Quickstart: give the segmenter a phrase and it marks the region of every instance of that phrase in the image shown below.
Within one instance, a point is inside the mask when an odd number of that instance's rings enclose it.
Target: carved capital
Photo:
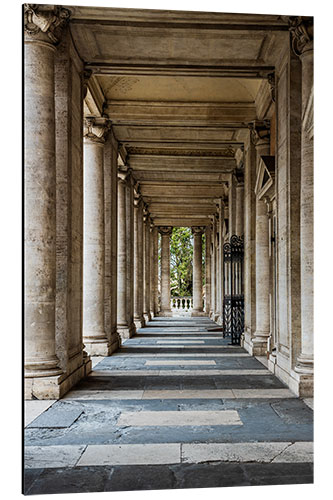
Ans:
[[[86,69],[84,69],[82,73],[82,78],[83,94],[83,98],[84,100],[87,95],[88,87],[88,82],[92,74],[92,70]]]
[[[256,145],[268,143],[269,143],[270,139],[270,124],[269,120],[263,120],[261,121],[257,120],[253,120],[255,121],[249,123],[248,126],[250,130],[252,144]]]
[[[275,102],[275,90],[276,86],[275,77],[275,72],[274,72],[267,74],[267,79],[270,89],[272,101]]]
[[[289,28],[291,35],[291,44],[293,52],[298,56],[302,56],[306,52],[313,49],[313,18],[311,17],[294,16],[289,18]]]
[[[167,226],[161,226],[157,228],[162,237],[164,236],[168,236],[169,237],[172,233],[172,231],[173,227]]]
[[[191,230],[192,228],[192,233],[194,236],[198,236],[202,235],[205,230],[205,227],[202,227],[198,226],[196,227],[192,227]]]
[[[118,181],[126,182],[131,173],[131,169],[126,165],[118,165],[118,169],[117,173],[118,177]]]
[[[59,43],[62,31],[68,22],[71,14],[69,9],[54,5],[24,4],[24,26],[25,40],[37,40],[47,42],[56,46]]]
[[[111,124],[110,120],[103,118],[87,117],[84,121],[84,138],[89,141],[99,143],[104,143],[106,139],[107,135],[111,128]]]

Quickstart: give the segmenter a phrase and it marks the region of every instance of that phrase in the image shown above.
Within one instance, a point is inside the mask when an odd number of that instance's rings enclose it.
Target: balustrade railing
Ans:
[[[193,297],[172,297],[171,300],[171,308],[172,312],[177,313],[185,313],[190,312],[193,308]]]

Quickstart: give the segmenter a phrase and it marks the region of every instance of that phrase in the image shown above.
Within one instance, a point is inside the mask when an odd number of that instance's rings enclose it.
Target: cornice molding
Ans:
[[[179,156],[202,157],[223,157],[234,158],[235,154],[235,149],[230,146],[226,148],[218,150],[190,150],[174,149],[176,150],[168,149],[129,147],[127,150],[128,154],[133,155],[138,155],[161,156]]]
[[[52,45],[57,45],[60,41],[62,31],[67,24],[69,20],[71,13],[69,9],[54,5],[24,4],[24,29],[25,41],[41,41],[50,43]]]

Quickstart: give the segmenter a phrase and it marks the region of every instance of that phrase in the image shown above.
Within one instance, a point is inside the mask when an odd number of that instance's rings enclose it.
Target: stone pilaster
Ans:
[[[172,316],[170,303],[171,299],[170,282],[170,236],[172,232],[172,227],[159,227],[159,231],[161,235],[161,307],[160,316]]]
[[[211,227],[207,225],[205,232],[205,311],[209,316],[211,307]]]
[[[242,182],[238,182],[236,186],[236,213],[235,230],[235,234],[238,236],[243,236],[244,232],[244,183]]]
[[[192,315],[194,316],[201,315],[203,312],[202,282],[202,236],[204,231],[204,227],[192,227],[193,239],[193,306]]]
[[[150,270],[151,258],[150,233],[150,224],[151,222],[148,209],[146,206],[143,213],[144,215],[143,219],[144,225],[144,286],[143,290],[144,296],[144,303],[143,312],[145,321],[147,322],[151,320],[150,309],[150,296],[151,274]]]
[[[128,320],[127,273],[127,258],[128,254],[127,245],[127,215],[126,192],[127,178],[130,173],[128,167],[118,167],[118,239],[118,258],[117,281],[118,298],[117,305],[117,329],[119,334],[122,339],[130,338],[133,334],[133,325],[129,324]]]
[[[137,193],[134,199],[134,323],[137,329],[143,327],[145,323],[143,315],[143,238],[143,203],[141,195]]]
[[[267,342],[270,335],[270,271],[269,248],[269,228],[266,203],[264,199],[260,199],[257,195],[256,202],[256,330],[252,340],[252,355],[265,355],[267,352]],[[252,140],[255,145],[256,151],[256,157],[257,173],[261,156],[268,155],[270,151],[269,134],[269,126],[267,122],[254,122],[252,130]]]
[[[104,217],[104,144],[109,128],[108,122],[104,119],[89,118],[85,120],[84,141],[84,235],[83,270],[83,340],[89,354],[96,356],[108,356],[110,352],[110,342],[106,335],[104,321],[105,238]]]
[[[25,89],[25,378],[25,392],[27,398],[48,399],[57,399],[66,392],[64,381],[65,376],[59,366],[59,360],[56,355],[55,308],[56,268],[56,180],[55,155],[54,54],[62,29],[71,14],[68,10],[53,6],[28,4],[24,6],[25,14],[24,25]]]
[[[298,387],[297,393],[304,396],[313,394],[313,330],[314,326],[313,321],[313,215],[313,18],[304,18],[298,17],[291,20],[292,47],[296,55],[300,57],[302,68],[302,121],[301,154],[300,233],[301,288],[301,351],[298,357],[295,369]]]

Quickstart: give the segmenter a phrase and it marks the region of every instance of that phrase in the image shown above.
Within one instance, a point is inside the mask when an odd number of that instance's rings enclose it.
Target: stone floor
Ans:
[[[155,318],[133,338],[124,342],[122,349],[111,357],[93,359],[93,373],[59,401],[26,401],[25,460],[25,494],[113,491],[309,483],[313,482],[313,421],[312,401],[299,399],[258,360],[248,355],[244,349],[229,344],[216,329],[217,325],[206,318]]]

